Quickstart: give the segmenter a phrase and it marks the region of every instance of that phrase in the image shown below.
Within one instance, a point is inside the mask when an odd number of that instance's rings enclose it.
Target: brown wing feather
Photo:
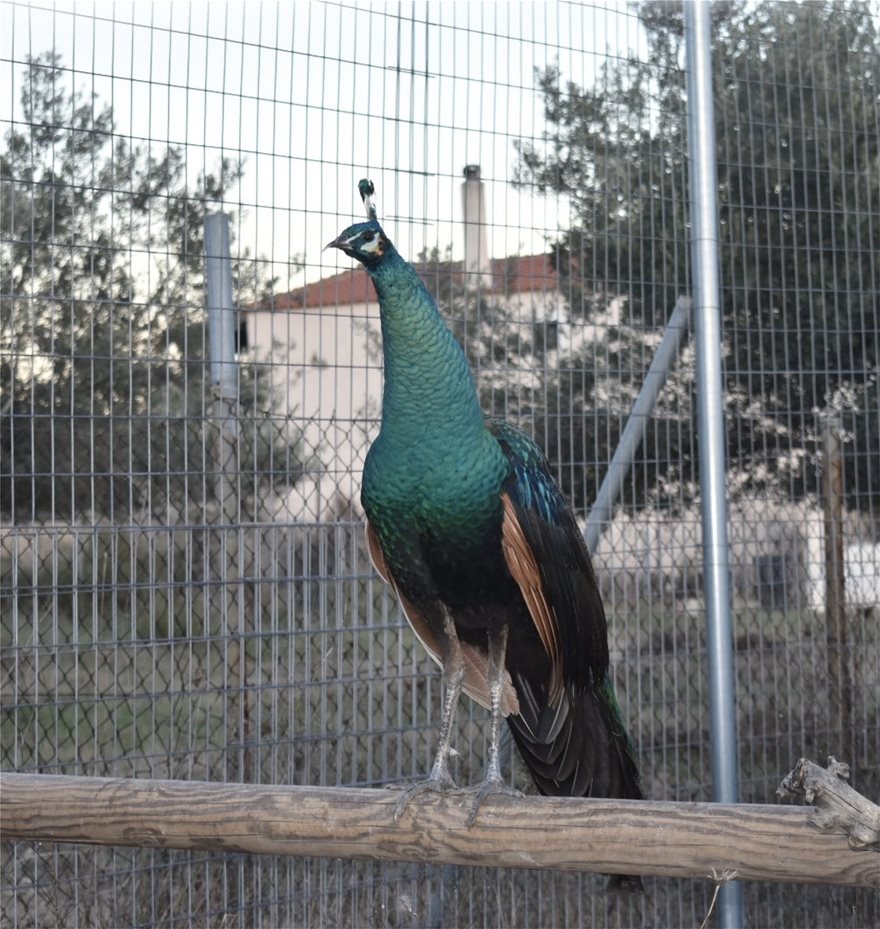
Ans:
[[[504,512],[502,531],[502,549],[509,570],[521,591],[544,648],[550,660],[551,676],[548,694],[549,704],[556,706],[562,691],[563,681],[561,652],[559,642],[559,628],[555,612],[545,594],[540,568],[518,520],[514,504],[507,493],[501,493]]]
[[[368,551],[374,566],[379,574],[394,592],[400,602],[406,617],[415,634],[433,660],[442,667],[441,648],[437,638],[424,617],[412,602],[402,594],[395,583],[389,569],[376,534],[367,521],[366,536]],[[486,708],[491,708],[491,698],[488,677],[488,656],[486,652],[466,642],[460,642],[465,668],[463,687],[466,694]],[[517,695],[510,677],[506,675],[501,707],[502,715],[518,714],[520,710]]]

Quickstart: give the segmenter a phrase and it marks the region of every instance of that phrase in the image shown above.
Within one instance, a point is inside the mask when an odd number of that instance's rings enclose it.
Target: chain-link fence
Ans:
[[[0,531],[1,767],[7,770],[293,784],[381,786],[427,772],[439,724],[440,679],[365,555],[358,487],[365,451],[377,430],[382,388],[377,306],[364,274],[320,248],[360,214],[356,180],[374,178],[382,220],[403,255],[415,261],[475,365],[486,411],[512,419],[539,439],[580,518],[585,519],[677,298],[689,291],[687,147],[682,14],[677,4],[388,4],[39,6],[2,2]],[[731,563],[742,800],[772,803],[778,782],[800,756],[849,760],[857,789],[878,796],[880,536],[880,48],[877,9],[867,4],[714,4],[713,25]],[[710,906],[711,881],[648,880],[643,898],[607,899],[601,878],[499,870],[19,844],[4,847],[0,899],[4,926],[699,926]],[[650,797],[673,800],[710,799],[709,744],[692,340],[685,339],[595,556],[609,615],[614,679]],[[211,375],[205,295],[204,217],[217,210],[231,215],[238,333],[235,401],[218,394]],[[750,884],[744,890],[749,926],[868,926],[880,923],[877,897],[866,891]],[[465,702],[455,736],[457,782],[479,779],[487,750],[487,713]],[[504,767],[524,789],[528,780],[508,747]],[[476,201],[482,212],[465,233],[462,210]]]

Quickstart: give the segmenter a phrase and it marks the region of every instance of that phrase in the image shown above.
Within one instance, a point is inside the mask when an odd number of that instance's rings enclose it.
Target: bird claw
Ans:
[[[426,779],[411,785],[404,790],[396,805],[393,817],[394,823],[398,823],[404,811],[414,797],[425,792],[432,792],[444,794],[456,789],[456,785],[448,774],[442,775],[432,775]]]
[[[487,777],[478,785],[469,791],[475,794],[474,800],[466,823],[466,827],[471,827],[475,821],[478,812],[483,802],[490,796],[506,796],[520,798],[525,796],[522,792],[509,786],[500,778]]]

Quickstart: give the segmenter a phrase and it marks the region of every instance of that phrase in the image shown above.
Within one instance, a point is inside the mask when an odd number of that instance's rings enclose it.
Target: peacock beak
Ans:
[[[338,237],[326,244],[323,250],[326,250],[332,247],[341,248],[343,241],[341,237]]]

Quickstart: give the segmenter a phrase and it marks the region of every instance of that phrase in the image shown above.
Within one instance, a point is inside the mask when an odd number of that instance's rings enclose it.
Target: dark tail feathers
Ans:
[[[558,709],[539,703],[528,683],[518,679],[517,685],[521,714],[507,718],[513,737],[539,791],[547,796],[596,797],[643,799],[639,774],[633,755],[633,747],[622,721],[622,715],[611,684],[607,681],[598,689],[578,694],[565,689]],[[644,891],[641,880],[638,876],[609,875],[608,891],[618,893],[638,893]]]
[[[619,707],[610,684],[606,682],[600,689],[575,693],[566,687],[558,708],[543,705],[527,682],[517,680],[521,714],[507,719],[524,761],[541,793],[548,796],[642,798],[639,774],[633,757],[632,746],[623,724]]]

